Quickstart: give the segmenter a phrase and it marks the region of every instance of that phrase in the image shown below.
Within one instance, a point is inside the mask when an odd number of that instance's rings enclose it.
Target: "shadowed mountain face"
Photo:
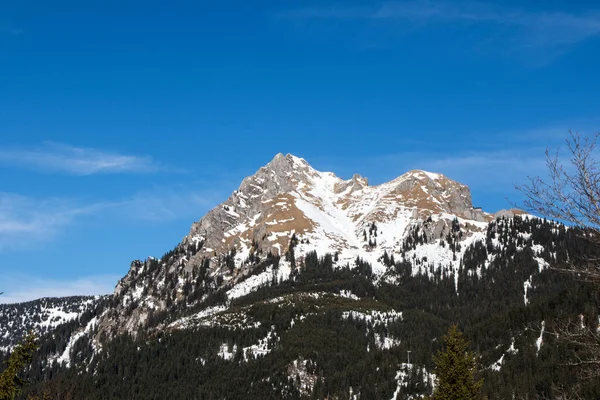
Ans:
[[[551,268],[571,261],[597,258],[598,249],[576,230],[512,210],[492,214],[473,208],[469,188],[442,175],[423,171],[411,171],[387,183],[372,187],[359,174],[346,181],[328,172],[315,171],[304,159],[281,154],[245,180],[229,198],[195,223],[179,245],[161,257],[133,261],[127,275],[119,281],[113,295],[90,305],[91,309],[50,330],[42,338],[42,350],[31,373],[32,380],[53,379],[32,389],[46,388],[61,398],[108,399],[127,398],[274,398],[415,399],[430,393],[434,382],[432,356],[440,347],[441,339],[449,324],[458,323],[479,354],[480,374],[485,380],[484,391],[489,399],[524,398],[556,398],[558,389],[579,380],[576,370],[556,367],[569,362],[575,353],[549,333],[560,320],[575,320],[591,332],[597,332],[599,304],[591,284],[568,279]],[[600,385],[588,381],[579,385],[584,398],[596,398]],[[28,319],[28,313],[14,314],[14,318]]]

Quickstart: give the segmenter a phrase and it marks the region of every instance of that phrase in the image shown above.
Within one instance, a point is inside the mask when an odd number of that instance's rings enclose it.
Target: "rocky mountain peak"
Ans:
[[[272,170],[279,173],[284,172],[293,172],[304,169],[311,168],[309,164],[302,158],[297,157],[291,154],[284,155],[283,153],[278,153],[264,168]]]
[[[318,172],[303,159],[292,155],[277,154],[270,162],[245,179],[227,200],[214,208],[192,226],[189,233],[173,251],[161,259],[133,263],[129,273],[119,284],[115,293],[124,308],[144,298],[144,305],[118,323],[132,333],[157,310],[165,310],[170,303],[156,294],[144,296],[148,281],[157,282],[156,293],[165,285],[176,288],[175,298],[184,297],[186,277],[201,273],[212,291],[228,286],[235,296],[245,292],[245,287],[266,282],[271,276],[255,278],[258,263],[280,255],[282,279],[288,279],[294,265],[301,265],[303,257],[314,251],[320,255],[335,254],[336,264],[349,265],[360,259],[372,266],[374,277],[383,277],[389,266],[383,261],[385,254],[425,265],[431,263],[436,266],[443,264],[455,269],[461,261],[454,248],[444,247],[444,243],[470,242],[485,235],[488,224],[495,216],[473,207],[470,188],[443,175],[420,170],[412,170],[389,182],[371,186],[367,179],[357,174],[345,181],[331,172]],[[114,324],[107,317],[100,323],[101,329],[109,331]],[[292,242],[295,250],[288,253]]]
[[[436,234],[441,233],[455,216],[473,222],[472,226],[489,220],[493,217],[473,207],[469,188],[440,174],[419,170],[412,170],[389,182],[371,187],[367,179],[357,174],[348,180],[344,180],[329,172],[321,172],[314,169],[303,159],[290,154],[285,155],[280,153],[253,175],[244,179],[238,189],[223,203],[212,210],[198,222],[194,223],[184,243],[198,246],[196,258],[211,257],[229,252],[234,248],[240,263],[258,246],[264,251],[282,255],[286,251],[292,234],[296,234],[323,245],[323,251],[342,252],[349,249],[360,250],[369,245],[361,237],[365,228],[375,223],[390,225],[387,229],[395,231],[387,244],[392,247],[407,232],[411,225],[432,218],[440,221],[435,229]]]
[[[468,187],[441,174],[420,170],[412,170],[389,182],[394,188],[393,192],[403,197],[405,205],[417,208],[421,214],[428,213],[440,213],[451,214],[462,218],[484,222],[486,218],[483,213],[473,209],[471,193]]]

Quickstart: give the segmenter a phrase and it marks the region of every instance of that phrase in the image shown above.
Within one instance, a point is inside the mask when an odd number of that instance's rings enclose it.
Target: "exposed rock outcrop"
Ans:
[[[303,159],[290,155],[277,154],[271,162],[243,181],[227,200],[210,211],[192,226],[188,234],[167,259],[134,262],[128,274],[117,285],[114,300],[120,309],[100,322],[101,331],[109,332],[125,330],[133,334],[157,313],[166,312],[172,303],[183,301],[190,286],[203,285],[207,293],[243,281],[252,273],[258,259],[269,254],[282,256],[287,252],[292,236],[297,238],[296,258],[314,249],[320,254],[335,253],[340,263],[350,263],[359,258],[369,262],[377,274],[382,275],[387,267],[380,262],[383,252],[404,257],[407,250],[406,240],[416,232],[419,241],[431,244],[448,240],[467,240],[470,236],[483,233],[494,216],[473,207],[469,188],[442,175],[419,170],[410,171],[387,183],[371,186],[366,178],[356,174],[350,179],[344,180],[329,172],[318,172]],[[208,277],[204,282],[198,281],[197,275]],[[515,215],[514,210],[497,215]]]

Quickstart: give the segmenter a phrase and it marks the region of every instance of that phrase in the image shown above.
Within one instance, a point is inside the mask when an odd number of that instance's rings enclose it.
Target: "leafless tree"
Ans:
[[[546,161],[548,176],[546,180],[538,176],[528,178],[528,182],[515,187],[526,197],[523,203],[526,210],[535,214],[553,218],[580,229],[582,234],[587,240],[600,245],[600,165],[595,157],[596,145],[600,133],[590,137],[583,136],[578,133],[569,132],[570,137],[566,140],[569,156],[568,163],[564,164],[559,156],[558,150],[553,152],[549,149],[546,150]],[[572,263],[562,268],[600,284],[600,259],[580,259],[577,267]]]
[[[525,197],[524,208],[529,212],[561,221],[579,231],[583,237],[592,244],[600,246],[600,166],[596,158],[596,145],[600,133],[590,137],[583,136],[578,133],[569,132],[569,137],[566,141],[569,157],[566,164],[560,159],[558,150],[546,150],[547,178],[529,177],[527,183],[516,187]],[[583,321],[583,316],[574,316],[571,321],[554,321],[553,328],[548,331],[558,341],[580,351],[574,351],[572,361],[565,364],[566,368],[580,368],[582,379],[598,379],[600,375],[600,331],[595,321]],[[600,290],[600,260],[592,257],[581,257],[577,259],[571,259],[568,263],[553,267],[560,271],[570,273],[574,279],[582,279],[596,285]],[[556,388],[560,399],[578,399],[576,384],[569,388]]]
[[[563,165],[559,158],[558,150],[553,154],[550,149],[546,149],[546,161],[550,179],[548,183],[539,177],[529,178],[529,183],[517,187],[527,198],[524,206],[543,215],[567,221],[577,226],[600,230],[600,171],[593,155],[600,132],[593,137],[583,137],[578,133],[569,132],[570,136],[566,141],[570,155],[570,168]]]

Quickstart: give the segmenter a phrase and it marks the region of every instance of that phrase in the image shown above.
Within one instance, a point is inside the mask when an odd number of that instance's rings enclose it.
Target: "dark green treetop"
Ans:
[[[34,354],[38,347],[36,337],[33,333],[29,333],[22,342],[15,347],[7,363],[6,369],[0,373],[0,400],[13,400],[20,392],[25,382],[19,375],[24,368],[30,363]]]
[[[456,325],[452,325],[449,329],[447,334],[444,338],[445,350],[440,352],[433,358],[436,365],[435,372],[437,379],[437,383],[430,400],[468,400],[481,399],[481,390],[483,383],[482,379],[476,380],[475,376],[477,372],[477,363],[475,353],[468,351],[469,343],[464,337]]]

